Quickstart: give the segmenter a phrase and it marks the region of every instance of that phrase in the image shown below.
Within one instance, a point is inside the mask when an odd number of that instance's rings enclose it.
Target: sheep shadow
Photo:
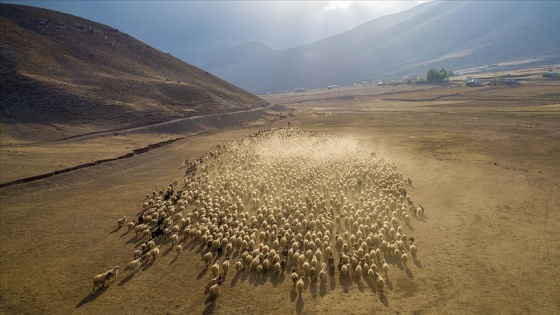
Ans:
[[[204,310],[202,314],[212,314],[214,313],[215,305],[215,301],[211,300],[210,301],[210,297],[208,298],[206,303],[208,304]]]
[[[179,256],[180,255],[176,255],[169,263],[168,265],[173,265],[177,260]]]
[[[232,279],[230,285],[232,286],[230,287],[234,287],[237,283],[239,281],[240,275],[240,274],[242,271],[238,271]]]
[[[417,267],[420,269],[424,268],[423,267],[421,263],[418,259],[414,258],[414,263],[416,266]]]
[[[127,282],[131,280],[135,273],[132,273],[130,274],[126,277],[121,280],[118,284],[118,286],[122,286],[127,283]]]
[[[129,244],[134,243],[138,241],[138,236],[135,236],[131,238],[124,244]],[[135,247],[139,245],[137,244],[135,244]]]
[[[388,304],[388,300],[385,294],[383,293],[381,293],[379,297],[380,302],[381,301],[384,306],[388,307],[389,303]]]
[[[95,301],[96,299],[106,291],[107,287],[105,287],[100,289],[99,289],[89,294],[85,297],[77,304],[75,308],[79,308],[88,303],[91,302]]]
[[[364,292],[365,288],[365,286],[363,282],[364,281],[359,281],[357,284],[358,289],[360,292]]]
[[[341,275],[340,277],[339,275],[339,283],[343,289],[344,294],[349,292],[349,290],[351,280],[346,278],[348,277],[346,276]]]
[[[309,286],[309,290],[313,299],[316,299],[317,295],[317,283],[315,282],[311,282]]]
[[[275,277],[273,275],[270,279],[270,281],[273,286],[273,287],[277,287],[279,284],[283,283],[285,279],[285,275],[284,274],[280,274]]]
[[[405,221],[406,226],[413,232],[415,230],[414,227],[409,223],[411,222],[407,222]]]
[[[297,314],[301,314],[303,310],[304,304],[303,300],[302,295],[299,295],[299,297],[296,303],[296,312]]]
[[[152,260],[148,262],[142,267],[143,272],[144,271],[145,271],[151,267],[154,263],[154,261]]]
[[[333,274],[330,278],[330,286],[332,292],[336,287],[336,282],[335,277]]]
[[[170,247],[162,253],[164,254],[162,255],[166,256],[173,248],[174,247]]]
[[[405,271],[408,277],[408,278],[412,279],[414,278],[413,275],[412,270],[411,272],[410,268],[407,267],[409,266],[405,266]]]
[[[295,289],[295,285],[293,285],[290,294],[290,298],[291,302],[294,302],[295,301],[297,297],[297,293]]]
[[[197,280],[201,279],[208,271],[208,267],[205,267],[205,268],[201,270],[197,276]]]
[[[321,282],[319,290],[319,294],[321,297],[325,296],[327,292],[326,287],[327,289],[326,282]]]
[[[123,237],[129,234],[131,230],[127,230],[126,232],[120,235],[120,237]]]
[[[371,279],[367,279],[366,282],[372,292],[375,293],[377,292],[377,289],[376,282]]]
[[[118,227],[116,228],[109,233],[109,234],[113,234],[117,232],[122,228],[120,227]]]
[[[393,289],[393,284],[391,280],[387,278],[385,281],[386,286],[392,291]]]

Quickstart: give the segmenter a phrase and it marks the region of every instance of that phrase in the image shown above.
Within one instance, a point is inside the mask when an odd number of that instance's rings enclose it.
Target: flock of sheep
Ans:
[[[302,293],[306,281],[326,281],[327,277],[342,277],[357,281],[371,281],[381,295],[392,265],[401,264],[406,268],[410,255],[416,260],[418,251],[413,238],[405,232],[413,216],[423,216],[424,208],[413,203],[405,188],[413,183],[398,172],[394,164],[362,149],[358,142],[325,134],[305,132],[292,128],[279,128],[258,131],[242,139],[217,148],[194,162],[188,162],[184,183],[177,179],[165,189],[148,194],[136,221],[127,222],[126,216],[118,220],[118,228],[126,226],[140,238],[144,239],[126,268],[131,274],[138,271],[142,263],[158,259],[161,247],[169,243],[179,255],[183,250],[185,242],[196,242],[202,246],[201,256],[206,268],[210,268],[212,275],[209,285],[210,300],[217,298],[224,278],[230,269],[230,260],[236,272],[254,273],[258,279],[270,272],[274,278],[288,272],[298,295]],[[94,278],[94,289],[103,287],[105,282],[118,275],[118,266]]]

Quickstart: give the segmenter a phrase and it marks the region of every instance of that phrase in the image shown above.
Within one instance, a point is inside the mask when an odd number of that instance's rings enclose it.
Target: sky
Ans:
[[[396,13],[408,9],[426,1],[246,1],[70,1],[20,1],[0,0],[4,3],[14,3],[46,8],[75,15],[114,27],[164,52],[180,57],[196,54],[225,50],[247,42],[258,41],[276,50],[284,50],[297,46],[310,43],[351,29],[380,16]]]

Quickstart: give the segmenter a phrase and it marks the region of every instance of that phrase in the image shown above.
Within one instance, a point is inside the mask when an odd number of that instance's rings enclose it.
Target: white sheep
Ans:
[[[296,286],[296,290],[299,295],[301,295],[303,290],[304,284],[304,279],[305,277],[303,276],[297,281]]]
[[[203,262],[204,260],[206,266],[207,268],[210,264],[213,258],[213,256],[211,252],[207,252],[203,257]]]
[[[131,261],[125,269],[125,270],[129,269],[130,270],[130,274],[136,273],[139,268],[140,268],[142,259],[141,257],[140,257],[136,259],[132,261]]]
[[[226,258],[222,263],[223,276],[224,275],[226,275],[227,271],[228,273],[229,267],[229,259]]]
[[[416,260],[417,256],[417,251],[418,251],[416,246],[412,244],[411,246],[410,244],[410,251],[414,259],[415,258]]]
[[[114,277],[116,278],[118,276],[118,272],[119,266],[115,266],[114,268],[105,272],[101,274],[96,275],[93,279],[93,290],[94,292],[97,287],[99,289],[104,288],[105,282],[108,281]]]
[[[218,274],[220,270],[220,266],[217,260],[212,266],[211,269],[213,275],[215,278]]]
[[[211,300],[215,300],[218,297],[219,293],[219,286],[216,282],[216,284],[212,285],[209,289],[210,298]]]
[[[183,249],[183,243],[181,243],[175,247],[175,250],[178,256],[182,251]]]
[[[118,229],[122,228],[124,225],[127,219],[126,215],[125,217],[124,215],[122,218],[117,221],[118,227]]]
[[[377,280],[377,289],[382,295],[384,292],[384,288],[385,282],[382,276],[377,273],[376,272]]]
[[[131,221],[127,223],[127,227],[128,231],[132,230],[135,226],[137,224],[133,221]]]

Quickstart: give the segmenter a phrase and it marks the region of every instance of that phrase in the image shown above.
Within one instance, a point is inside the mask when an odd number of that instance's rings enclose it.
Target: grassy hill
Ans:
[[[176,118],[212,113],[228,112],[266,106],[267,102],[221,79],[158,50],[112,27],[70,15],[49,10],[26,6],[0,4],[0,55],[0,95],[1,103],[0,116],[3,130],[24,124],[55,126],[59,128],[90,126],[95,129],[114,129],[160,122]]]

